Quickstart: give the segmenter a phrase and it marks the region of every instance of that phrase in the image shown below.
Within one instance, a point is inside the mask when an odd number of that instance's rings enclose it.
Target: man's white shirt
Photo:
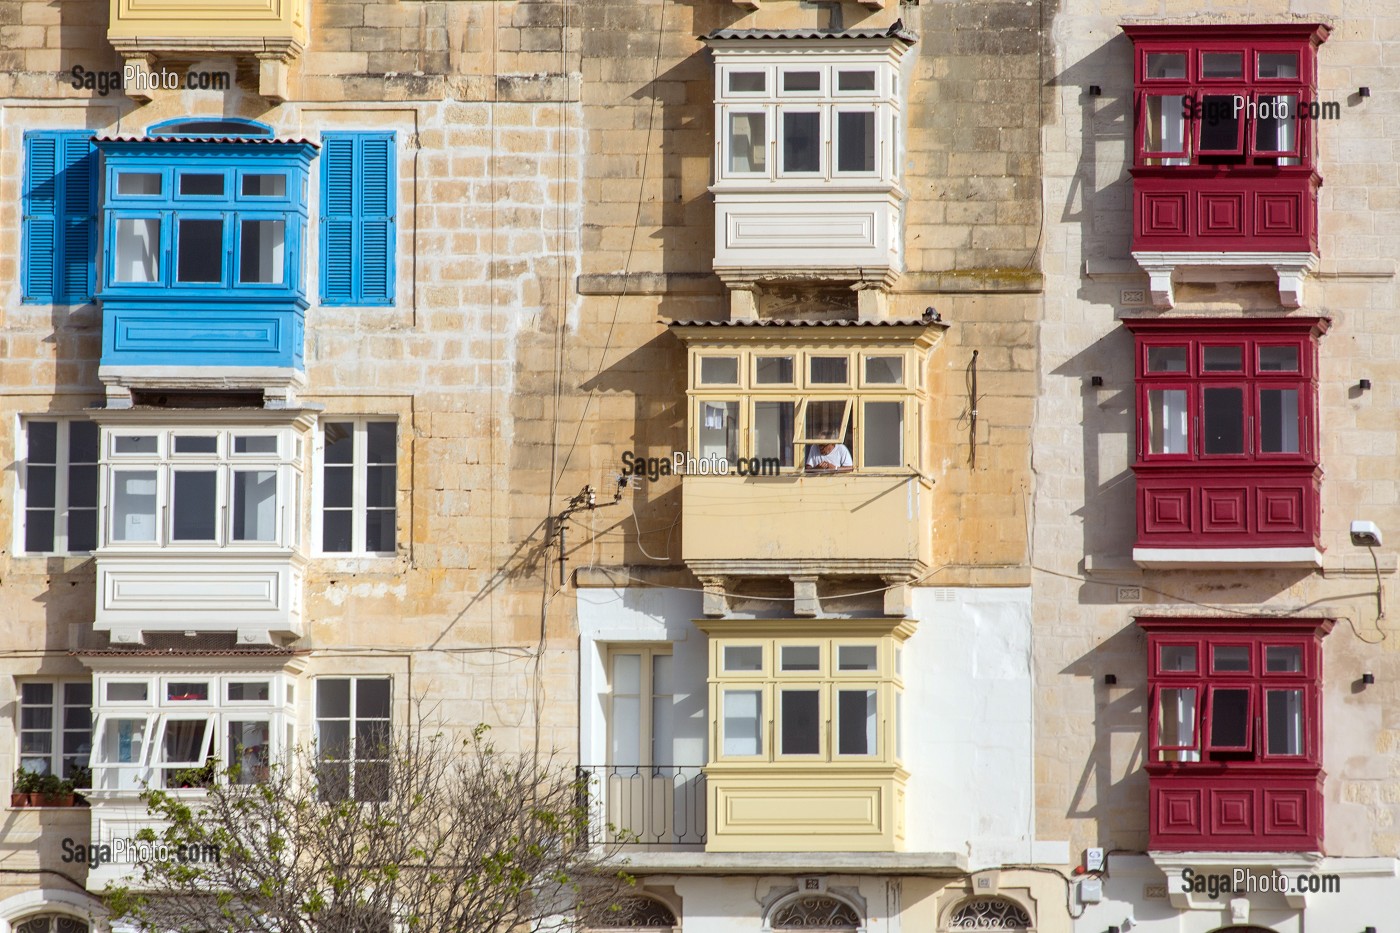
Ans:
[[[817,468],[823,461],[829,462],[834,469],[853,467],[853,460],[847,447],[843,444],[835,444],[830,452],[825,454],[821,452],[821,445],[810,445],[805,467],[809,469]]]

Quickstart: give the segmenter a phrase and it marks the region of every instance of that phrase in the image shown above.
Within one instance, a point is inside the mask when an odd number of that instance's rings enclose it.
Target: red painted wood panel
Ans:
[[[1272,168],[1219,166],[1154,166],[1132,168],[1134,191],[1134,251],[1317,252],[1317,195],[1321,180],[1314,170],[1297,167]]]
[[[1248,465],[1216,468],[1135,465],[1138,502],[1137,548],[1170,547],[1316,547],[1320,545],[1320,470],[1310,465]]]
[[[1187,765],[1149,765],[1150,849],[1173,851],[1207,850],[1230,851],[1323,851],[1322,772],[1317,768],[1278,770],[1251,769],[1243,775],[1220,768],[1207,773],[1192,772]]]

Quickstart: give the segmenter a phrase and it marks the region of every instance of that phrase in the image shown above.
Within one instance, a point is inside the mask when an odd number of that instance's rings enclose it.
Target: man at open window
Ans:
[[[851,472],[854,466],[850,452],[845,444],[829,441],[822,443],[809,445],[806,463],[807,470],[821,472]]]

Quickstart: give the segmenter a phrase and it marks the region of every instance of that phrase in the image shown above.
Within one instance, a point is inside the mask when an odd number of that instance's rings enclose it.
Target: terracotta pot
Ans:
[[[54,807],[73,807],[75,803],[75,794],[71,793],[45,794],[30,794],[31,806]]]

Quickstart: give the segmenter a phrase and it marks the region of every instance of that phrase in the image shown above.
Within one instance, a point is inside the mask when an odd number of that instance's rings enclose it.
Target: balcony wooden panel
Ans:
[[[904,847],[905,774],[893,766],[852,769],[829,766],[801,769],[768,764],[745,768],[712,765],[706,768],[709,797],[706,852],[900,851]]]
[[[1313,767],[1265,772],[1255,769],[1203,774],[1184,770],[1149,774],[1150,814],[1150,848],[1155,851],[1322,851],[1323,835],[1322,771]]]
[[[1235,168],[1171,166],[1132,169],[1134,193],[1133,252],[1184,252],[1317,253],[1317,195],[1321,180],[1315,171],[1305,168]]]

